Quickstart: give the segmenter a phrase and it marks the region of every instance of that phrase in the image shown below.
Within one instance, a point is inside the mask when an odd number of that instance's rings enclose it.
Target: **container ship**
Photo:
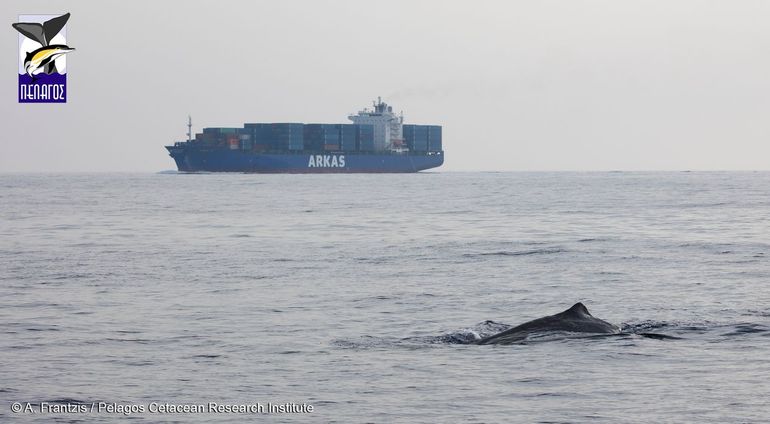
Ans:
[[[242,128],[206,128],[192,138],[192,121],[188,119],[187,139],[166,147],[180,172],[238,172],[261,173],[410,173],[442,166],[444,159],[442,144],[442,127],[434,125],[403,125],[403,114],[394,114],[393,108],[378,98],[371,109],[366,108],[348,117],[353,123],[349,124],[257,123],[245,123]]]

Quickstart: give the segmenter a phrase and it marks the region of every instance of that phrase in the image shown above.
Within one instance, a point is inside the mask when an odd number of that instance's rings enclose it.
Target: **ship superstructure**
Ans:
[[[377,102],[373,102],[373,109],[364,109],[360,111],[355,115],[350,115],[348,118],[356,124],[363,125],[372,125],[374,134],[374,146],[376,150],[400,150],[404,149],[404,142],[402,134],[403,117],[403,113],[396,115],[393,111],[393,107],[384,103],[379,96]]]

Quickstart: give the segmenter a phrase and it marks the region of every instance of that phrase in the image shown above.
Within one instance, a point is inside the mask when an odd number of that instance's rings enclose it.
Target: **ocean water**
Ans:
[[[34,174],[0,175],[0,422],[117,422],[130,415],[133,422],[375,422],[379,423],[690,422],[769,422],[770,410],[770,173],[424,173],[408,175]],[[624,334],[607,337],[544,337],[509,346],[479,346],[468,342],[531,319],[560,312],[581,300],[593,315],[624,327]],[[267,414],[130,412],[139,406],[209,404],[312,404],[313,413]],[[50,412],[67,406],[113,405],[111,411]],[[12,413],[12,402],[28,403],[36,413]],[[646,331],[677,338],[656,339],[640,336]]]

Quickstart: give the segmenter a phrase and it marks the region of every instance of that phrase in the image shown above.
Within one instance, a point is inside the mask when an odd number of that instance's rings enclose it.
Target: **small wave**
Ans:
[[[749,310],[742,314],[744,316],[753,316],[766,317],[770,317],[770,310],[760,311],[762,310],[755,310],[751,309],[753,310]]]
[[[73,398],[69,398],[65,397],[66,398],[58,398],[50,400],[46,400],[42,402],[52,404],[68,404],[79,405],[90,404],[90,402],[85,401]]]
[[[671,323],[647,320],[641,322],[635,323],[625,323],[621,324],[621,331],[625,333],[638,333],[647,332],[651,330],[656,330],[669,327],[672,325]]]
[[[88,274],[77,273],[73,273],[71,274],[59,274],[52,276],[53,281],[54,280],[62,280],[83,279],[88,278],[92,277],[92,276]]]
[[[153,341],[148,339],[132,338],[107,338],[103,340],[115,342],[132,342],[142,344],[149,344]]]
[[[208,293],[214,294],[229,293],[237,292],[243,290],[239,288],[231,288],[223,289],[225,288],[221,289],[216,289],[208,291]]]
[[[264,275],[248,275],[234,274],[232,275],[227,275],[227,277],[236,280],[257,280],[268,279],[271,277]]]
[[[369,302],[373,301],[394,300],[400,298],[397,296],[375,295],[377,296],[369,296],[361,298],[353,299],[349,302],[354,303]]]
[[[760,324],[746,323],[742,323],[734,326],[733,330],[722,335],[725,336],[740,336],[758,333],[764,333],[770,331],[768,327]]]
[[[146,360],[144,361],[135,361],[125,362],[125,365],[132,366],[150,366],[156,364],[152,361],[148,361]]]
[[[499,323],[491,320],[487,320],[468,328],[462,329],[448,333],[442,334],[438,336],[432,336],[417,338],[426,343],[435,344],[471,344],[481,339],[501,332],[511,328],[509,324]]]
[[[328,400],[315,400],[311,403],[313,403],[313,405],[334,405],[338,403],[339,402]]]
[[[576,241],[580,243],[595,242],[601,241],[605,241],[608,239],[596,238],[584,238],[583,239],[579,239]]]
[[[688,203],[675,205],[671,205],[672,207],[679,208],[703,208],[718,207],[731,205],[731,202],[707,202],[703,203]]]
[[[372,336],[363,336],[356,339],[341,339],[333,340],[331,344],[337,347],[345,349],[364,349],[375,348],[385,346],[392,346],[398,343],[398,339],[376,337]]]
[[[567,215],[586,214],[591,214],[595,212],[588,210],[565,210],[560,212],[560,213]]]
[[[662,340],[679,340],[683,338],[664,334],[656,333],[648,333],[644,332],[646,333],[635,333],[637,334],[644,337],[653,339]]]
[[[468,253],[463,255],[463,257],[475,257],[498,256],[518,256],[541,255],[564,253],[566,250],[562,248],[545,248],[541,249],[536,249],[517,251],[498,251],[494,252],[472,253]]]
[[[650,338],[667,338],[666,335],[661,335],[656,331],[664,330],[668,333],[674,333],[678,335],[687,334],[704,334],[714,329],[714,325],[709,323],[677,322],[665,322],[649,320],[633,323],[623,323],[621,326],[621,332],[626,333],[640,335]]]
[[[370,336],[364,336],[354,340],[335,340],[331,343],[339,348],[352,349],[360,349],[377,348],[385,346],[414,348],[425,347],[431,345],[462,345],[471,344],[483,338],[510,329],[510,325],[488,320],[470,327],[434,336],[417,336],[402,338],[386,338]]]
[[[357,257],[353,259],[356,261],[375,264],[382,264],[395,262],[399,260],[399,258],[394,256],[384,256],[380,257]]]
[[[471,344],[481,339],[478,335],[472,332],[463,333],[462,331],[457,333],[452,333],[440,336],[426,338],[425,342],[433,344]]]
[[[475,211],[473,210],[466,210],[459,209],[455,210],[448,210],[429,213],[432,215],[471,215],[475,213]]]
[[[719,339],[749,336],[751,335],[770,336],[770,329],[767,325],[749,322],[732,324],[716,324],[708,322],[701,323],[683,322],[667,322],[644,321],[636,323],[623,323],[621,331],[625,333],[639,335],[644,337],[658,339],[678,339],[682,336],[693,335],[713,335],[718,334],[717,339],[711,341],[719,341]],[[756,316],[761,314],[751,313],[742,315]],[[662,334],[657,331],[664,329],[667,334]]]
[[[28,331],[38,332],[51,331],[61,331],[60,329],[53,326],[49,326],[51,327],[29,327],[25,329]]]

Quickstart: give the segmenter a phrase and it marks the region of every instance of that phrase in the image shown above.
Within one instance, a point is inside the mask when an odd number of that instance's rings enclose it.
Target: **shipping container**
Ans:
[[[324,138],[324,132],[322,124],[305,124],[303,128],[303,142],[305,150],[314,151],[319,151],[323,150]]]
[[[324,136],[325,144],[339,144],[340,138],[340,131],[338,125],[324,125]]]
[[[310,124],[288,123],[246,123],[243,128],[205,128],[202,133],[196,134],[196,140],[206,144],[226,146],[231,149],[278,151],[327,151],[331,150],[351,152],[360,151],[371,152],[375,150],[374,143],[374,129],[373,125],[349,124]],[[235,137],[237,142],[230,141],[230,137]],[[233,147],[236,142],[238,147]]]
[[[427,140],[415,140],[409,148],[413,151],[419,152],[423,152],[428,151],[428,144]]]
[[[436,152],[443,150],[442,143],[442,126],[428,126],[428,151]]]
[[[340,146],[343,151],[354,151],[358,150],[357,143],[357,136],[356,125],[350,124],[340,124]]]
[[[238,134],[240,130],[240,128],[230,128],[216,127],[212,127],[210,128],[204,128],[203,131],[204,134]]]
[[[239,149],[240,145],[239,140],[237,136],[233,135],[234,136],[229,136],[226,138],[227,142],[228,145],[231,150],[235,150]]]
[[[404,140],[409,149],[415,151],[427,151],[428,149],[429,130],[428,126],[422,125],[404,125],[402,129]]]
[[[374,151],[374,129],[373,125],[356,124],[357,129],[356,142],[358,151],[369,152]]]
[[[265,145],[272,150],[304,150],[303,124],[299,123],[245,123],[242,132],[250,135],[252,141],[258,145]]]

